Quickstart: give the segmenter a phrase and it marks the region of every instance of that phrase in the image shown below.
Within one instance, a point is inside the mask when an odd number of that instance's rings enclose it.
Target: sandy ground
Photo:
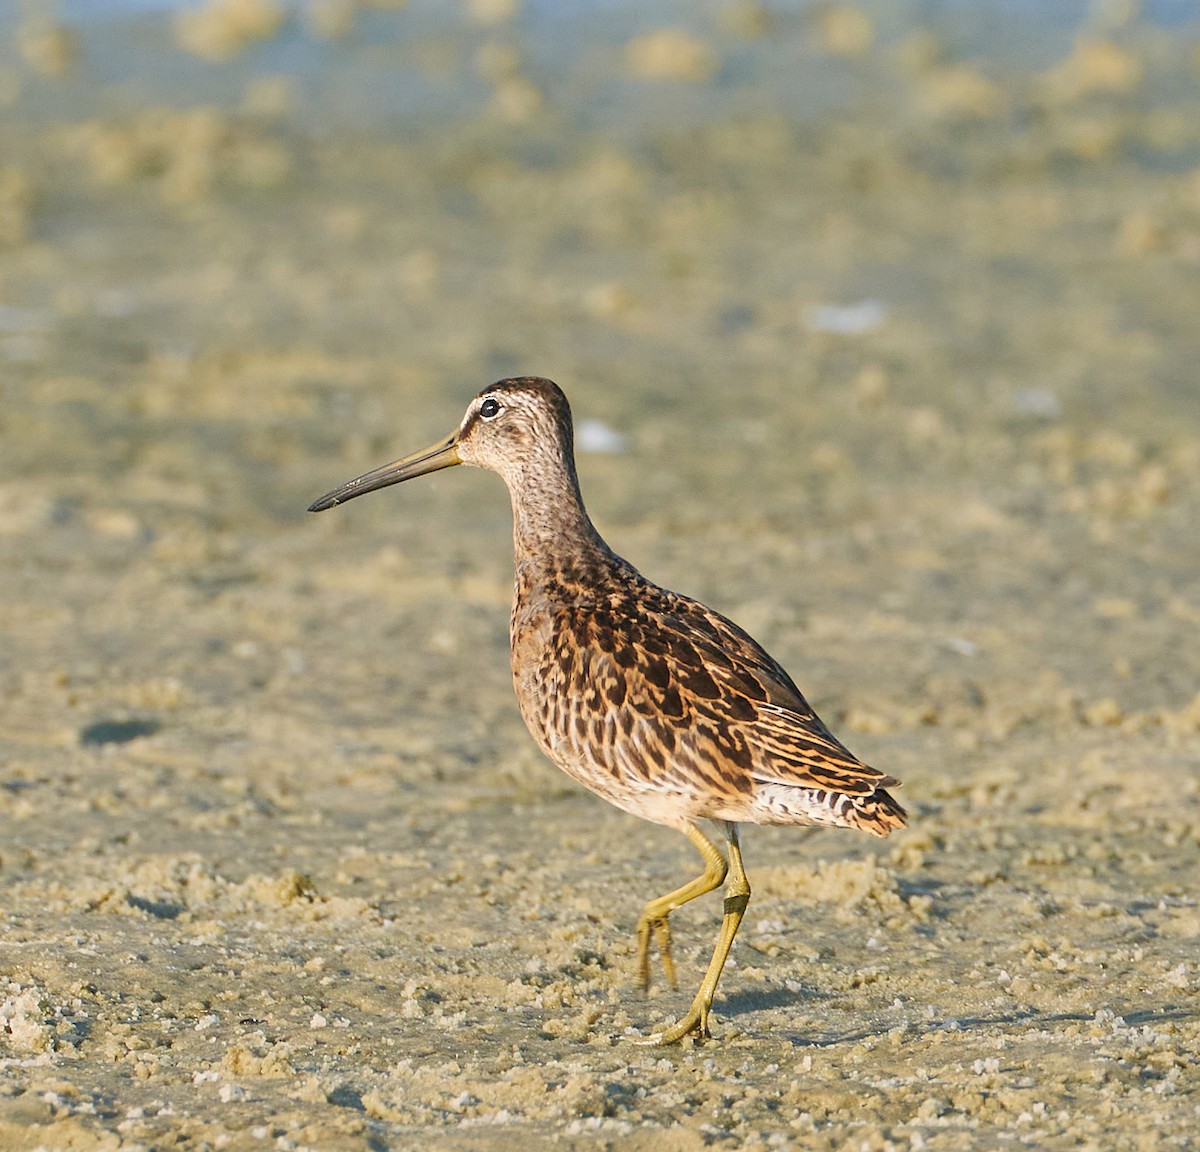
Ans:
[[[825,1149],[1188,1148],[1200,1127],[1200,417],[1200,107],[1194,25],[1167,29],[1108,8],[1092,23],[1047,34],[1001,25],[1012,59],[979,55],[965,29],[920,28],[899,9],[832,6],[797,16],[736,3],[653,19],[616,16],[563,62],[504,3],[475,3],[452,18],[312,4],[307,18],[240,28],[137,22],[132,69],[105,28],[28,23],[0,69],[0,1143],[4,1149],[803,1148]],[[515,371],[557,377],[588,427],[579,466],[592,514],[612,544],[651,577],[722,608],[765,642],[854,751],[902,780],[913,827],[883,844],[841,833],[749,829],[745,856],[755,895],[716,1003],[716,1040],[666,1051],[637,1043],[686,1006],[716,936],[716,897],[676,914],[681,990],[635,991],[631,931],[642,903],[694,873],[683,838],[608,809],[542,762],[519,723],[508,677],[509,515],[498,480],[459,469],[310,518],[304,506],[335,483],[447,432],[481,385]],[[425,120],[364,101],[358,75],[421,84]],[[163,97],[152,65],[174,59],[191,86]],[[312,57],[300,77],[275,74],[280,43]]]

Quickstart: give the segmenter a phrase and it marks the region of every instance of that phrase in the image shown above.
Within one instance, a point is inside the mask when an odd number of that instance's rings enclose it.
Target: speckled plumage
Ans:
[[[738,626],[702,604],[652,584],[610,549],[593,527],[582,502],[575,471],[570,408],[560,389],[552,381],[529,377],[498,382],[475,397],[457,432],[436,446],[349,482],[312,505],[318,511],[368,491],[455,463],[475,464],[500,473],[513,502],[516,574],[511,626],[511,664],[521,716],[543,752],[568,774],[625,812],[684,831],[706,860],[705,875],[647,906],[637,928],[642,982],[649,983],[649,938],[656,938],[673,983],[668,915],[681,904],[720,885],[733,870],[727,890],[725,922],[709,971],[688,1016],[658,1039],[668,1043],[690,1033],[707,1035],[712,994],[749,895],[736,835],[739,823],[821,825],[857,828],[882,836],[906,824],[903,810],[886,790],[900,782],[856,759],[823,725],[782,666]],[[725,824],[729,859],[697,829],[699,818]]]

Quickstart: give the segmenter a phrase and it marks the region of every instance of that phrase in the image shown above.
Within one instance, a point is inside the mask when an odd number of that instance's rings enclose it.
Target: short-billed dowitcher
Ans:
[[[649,989],[651,938],[657,943],[668,980],[675,985],[668,915],[684,904],[725,884],[724,921],[706,974],[687,1014],[654,1038],[665,1045],[693,1034],[707,1038],[713,994],[750,897],[738,836],[738,824],[826,825],[862,829],[882,837],[906,824],[904,811],[886,790],[900,782],[857,760],[825,727],[781,665],[740,628],[708,607],[651,583],[606,545],[584,509],[574,464],[572,419],[565,394],[550,380],[528,377],[499,381],[473,398],[456,432],[430,447],[353,479],[310,505],[317,512],[368,492],[460,463],[492,469],[506,481],[513,507],[516,572],[511,624],[511,666],[520,712],[540,749],[571,777],[626,812],[682,831],[703,857],[704,874],[646,905],[637,924],[639,976]],[[728,856],[697,827],[701,818],[724,825]]]

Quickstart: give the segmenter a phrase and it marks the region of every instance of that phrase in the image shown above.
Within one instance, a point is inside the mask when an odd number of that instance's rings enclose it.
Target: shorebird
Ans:
[[[651,944],[656,942],[668,981],[676,987],[669,918],[683,904],[725,885],[722,926],[706,973],[686,1015],[650,1039],[666,1045],[692,1035],[707,1039],[714,992],[752,892],[743,865],[738,828],[743,823],[857,828],[881,837],[906,825],[905,812],[886,790],[900,781],[859,761],[828,731],[782,666],[736,624],[698,602],[653,584],[609,548],[594,526],[583,504],[574,461],[572,419],[567,397],[550,379],[523,377],[498,381],[473,398],[457,430],[436,444],[351,480],[311,504],[309,511],[323,511],[366,493],[461,463],[489,469],[503,477],[512,500],[516,583],[511,616],[511,668],[521,716],[542,752],[569,776],[625,812],[681,831],[703,857],[703,874],[645,905],[636,927],[639,981],[649,991]],[[696,823],[703,818],[724,828],[726,853]]]

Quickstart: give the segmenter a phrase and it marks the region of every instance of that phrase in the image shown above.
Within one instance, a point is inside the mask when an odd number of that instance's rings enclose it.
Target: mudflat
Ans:
[[[928,25],[884,5],[608,7],[590,23],[478,0],[461,8],[243,5],[261,21],[229,24],[229,5],[65,24],[27,12],[0,61],[0,1145],[20,1149],[743,1148],[1189,1148],[1200,1119],[1200,532],[1200,99],[1196,27],[1107,9],[1077,26],[962,4]],[[912,827],[882,843],[840,832],[747,828],[743,852],[754,895],[715,1002],[715,1041],[662,1050],[637,1044],[686,1008],[716,935],[720,897],[693,902],[673,917],[680,990],[637,991],[633,928],[643,904],[697,871],[683,838],[610,809],[542,761],[519,721],[507,666],[512,528],[498,479],[460,467],[313,518],[304,507],[340,481],[447,434],[479,387],[518,372],[553,376],[573,401],[584,497],[607,541],[651,578],[721,609],[765,643],[853,752],[900,780]]]

